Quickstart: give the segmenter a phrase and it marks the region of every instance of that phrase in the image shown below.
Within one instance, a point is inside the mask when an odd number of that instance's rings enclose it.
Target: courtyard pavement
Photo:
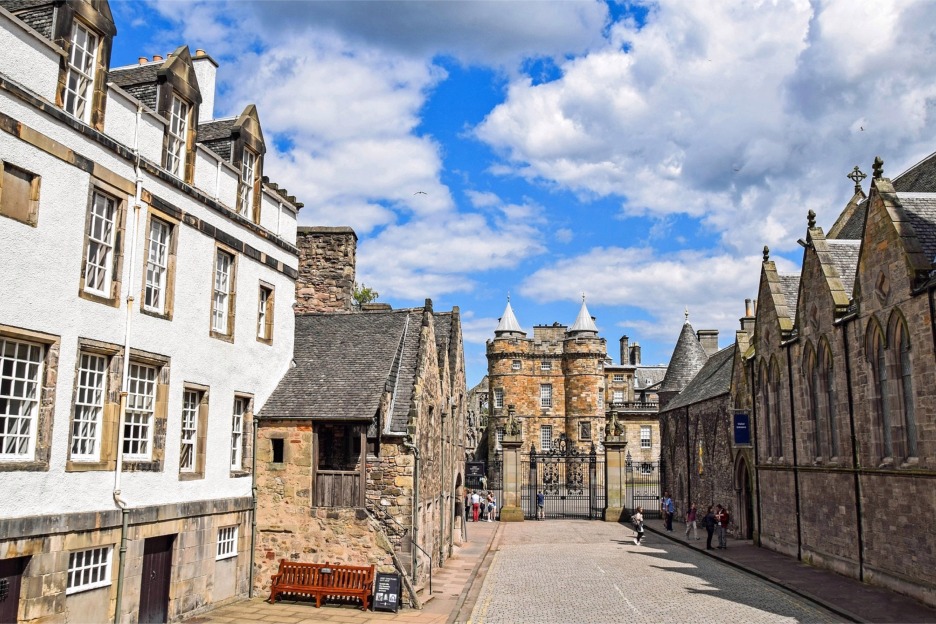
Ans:
[[[366,612],[349,605],[325,605],[319,609],[306,602],[284,600],[271,606],[264,595],[222,607],[187,620],[189,624],[251,622],[279,622],[286,624],[329,622],[349,624],[385,620],[418,624],[450,624],[651,622],[657,624],[688,622],[936,622],[936,611],[912,599],[817,568],[742,541],[730,540],[726,550],[705,551],[704,531],[699,532],[700,541],[685,540],[684,525],[675,524],[675,532],[664,532],[662,521],[650,520],[644,546],[633,545],[633,532],[628,525],[590,521],[552,520],[517,523],[468,523],[468,542],[456,550],[443,569],[434,569],[432,599],[420,610],[405,608],[396,613]]]

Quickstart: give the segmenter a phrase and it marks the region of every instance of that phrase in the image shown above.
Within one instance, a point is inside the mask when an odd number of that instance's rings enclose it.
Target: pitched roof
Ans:
[[[133,65],[111,69],[108,74],[109,81],[121,87],[145,83],[156,82],[159,69],[163,66],[163,61],[159,61],[138,65]]]
[[[798,300],[800,276],[799,274],[788,275],[784,274],[779,274],[781,290],[791,315],[790,321],[795,321],[796,310]]]
[[[660,382],[664,379],[667,371],[667,366],[642,366],[638,365],[635,369],[634,374],[635,388],[645,388]]]
[[[860,252],[861,240],[828,240],[826,241],[832,262],[839,274],[844,290],[850,297],[853,292],[854,284]]]
[[[508,299],[505,310],[495,331],[495,336],[499,336],[505,333],[524,333],[517,320],[514,314],[508,297]]]
[[[735,350],[736,346],[733,344],[712,355],[681,393],[666,405],[664,412],[694,404],[726,394],[730,391]]]
[[[212,141],[222,139],[230,139],[231,135],[231,131],[236,121],[234,117],[209,121],[198,125],[196,141],[201,142]]]
[[[892,180],[894,188],[898,193],[905,192],[931,193],[936,192],[936,153],[933,153],[897,176]]]
[[[587,308],[583,297],[582,304],[578,315],[574,323],[568,331],[569,333],[586,331],[597,333],[598,329]]]
[[[708,358],[691,325],[688,320],[684,323],[665,374],[660,392],[682,391],[703,366]]]
[[[920,243],[924,253],[929,258],[931,263],[936,264],[936,193],[922,193],[916,194],[898,193],[898,197],[903,208],[909,219],[917,238]]]
[[[868,205],[868,200],[864,198],[857,206],[838,232],[833,235],[833,230],[830,229],[829,239],[850,240],[861,239],[863,234]]]
[[[294,365],[284,376],[261,411],[263,418],[351,420],[371,421],[377,412],[384,392],[391,391],[394,395],[390,417],[385,425],[390,432],[405,432],[416,370],[422,308],[402,310],[346,314],[311,314],[296,316]]]

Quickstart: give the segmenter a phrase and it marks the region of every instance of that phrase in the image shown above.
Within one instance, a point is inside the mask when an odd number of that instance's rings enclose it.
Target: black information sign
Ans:
[[[745,412],[736,412],[734,415],[734,442],[735,446],[751,446],[750,416]]]
[[[401,578],[399,574],[395,573],[376,573],[375,591],[373,605],[374,610],[397,612],[399,608],[401,599]]]
[[[485,487],[481,479],[485,476],[485,462],[466,462],[466,473],[465,485],[470,488],[481,488]]]

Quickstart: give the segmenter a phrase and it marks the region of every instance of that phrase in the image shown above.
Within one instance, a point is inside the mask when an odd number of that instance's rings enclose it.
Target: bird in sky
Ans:
[[[418,191],[413,194],[415,195],[420,195],[418,194],[427,195],[427,193],[423,191]]]

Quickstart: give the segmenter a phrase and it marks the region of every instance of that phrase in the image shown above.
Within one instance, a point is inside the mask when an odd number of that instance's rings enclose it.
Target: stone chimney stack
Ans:
[[[698,339],[702,346],[707,356],[711,357],[711,355],[718,351],[718,330],[698,330],[697,335]]]
[[[193,65],[202,101],[198,110],[198,116],[199,124],[213,120],[216,85],[217,62],[202,49],[197,49],[192,58]]]
[[[641,348],[639,343],[635,342],[630,348],[629,353],[628,360],[631,365],[641,365]]]
[[[299,273],[296,283],[296,314],[334,312],[351,312],[353,308],[353,291],[355,280],[356,250],[357,236],[351,227],[298,227],[297,232],[297,246],[299,250]]]
[[[622,335],[620,339],[620,349],[619,353],[620,355],[620,364],[624,365],[629,362],[629,337],[626,335]]]
[[[745,315],[740,320],[741,331],[754,332],[755,322],[754,307],[752,299],[745,299]]]

